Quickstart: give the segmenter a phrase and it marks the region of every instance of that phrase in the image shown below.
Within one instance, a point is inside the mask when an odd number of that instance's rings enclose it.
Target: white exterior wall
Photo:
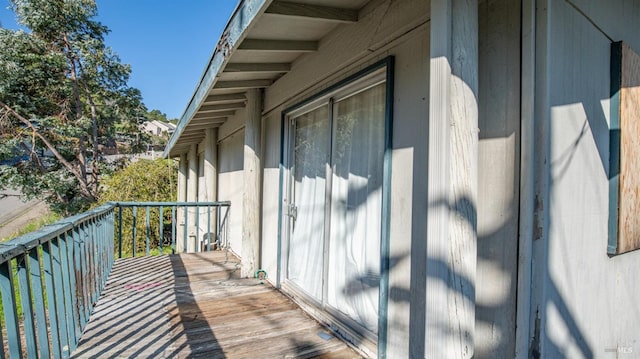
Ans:
[[[640,3],[632,0],[600,1],[571,1],[580,11],[567,1],[539,1],[537,27],[537,71],[536,114],[538,139],[546,138],[537,144],[537,175],[538,185],[536,189],[538,229],[534,242],[533,274],[534,278],[531,335],[534,339],[534,349],[544,357],[589,358],[638,357],[640,350],[640,322],[638,274],[640,266],[640,250],[609,258],[607,254],[608,216],[610,48],[611,41],[623,40],[640,54]],[[535,318],[539,318],[537,329]]]
[[[395,56],[395,77],[391,195],[390,287],[388,347],[388,357],[401,358],[412,357],[409,351],[422,358],[424,349],[424,294],[426,222],[426,179],[428,96],[429,78],[428,45],[429,37],[428,24],[429,2],[402,0],[389,7],[388,1],[373,1],[362,10],[358,23],[338,27],[321,41],[319,51],[305,55],[295,62],[292,70],[266,90],[263,123],[264,147],[262,247],[262,267],[266,269],[272,282],[276,282],[279,190],[279,177],[281,114],[285,108],[305,100],[325,88],[390,55]],[[415,304],[412,311],[410,303]]]
[[[232,251],[237,254],[241,254],[242,234],[242,224],[244,180],[243,169],[244,130],[240,130],[232,134],[226,132],[219,145],[219,163],[218,186],[218,201],[231,201],[230,214],[227,220],[228,230],[228,238]]]
[[[261,268],[267,272],[268,279],[273,283],[277,282],[278,234],[278,223],[280,176],[281,130],[281,115],[274,113],[263,117],[262,142],[263,147],[262,154],[263,171],[262,180],[262,219]]]
[[[478,92],[479,110],[478,195],[477,208],[478,217],[475,338],[474,358],[513,357],[515,352],[517,267],[518,259],[518,230],[520,147],[520,2],[511,0],[479,1],[479,88]]]

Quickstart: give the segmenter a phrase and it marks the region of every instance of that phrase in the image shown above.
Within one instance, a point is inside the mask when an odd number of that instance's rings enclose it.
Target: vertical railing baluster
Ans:
[[[109,230],[108,223],[109,225],[108,215],[104,214],[100,216],[102,228],[102,236],[104,264],[103,267],[104,269],[103,284],[100,290],[103,290],[107,282],[110,271],[110,259],[113,252],[110,252],[110,248],[109,241],[113,241],[113,239],[109,237]]]
[[[200,219],[199,221],[200,208],[199,206],[195,206],[196,215],[195,224],[195,235],[194,252],[200,252],[200,245],[199,241],[200,235]]]
[[[176,248],[175,244],[176,240],[176,229],[177,225],[176,214],[176,210],[177,206],[173,205],[172,206],[171,223],[172,229],[171,244],[172,254],[176,254]]]
[[[146,256],[149,256],[150,248],[150,206],[146,205],[146,216],[145,223],[146,231],[146,235],[145,250]]]
[[[113,210],[111,210],[110,213],[110,223],[109,227],[111,231],[108,238],[113,239],[115,234],[115,230],[114,225],[115,227],[115,215]],[[114,254],[110,257],[110,266],[109,270],[110,272],[112,268],[115,260],[115,245],[113,240],[111,240],[110,245],[111,245],[110,254]]]
[[[54,248],[52,244],[53,239],[43,244],[43,259],[44,275],[47,299],[48,314],[52,344],[53,356],[55,358],[62,358],[62,353],[61,326],[58,319],[58,306],[57,301],[61,300],[56,295],[57,291],[55,286],[53,262],[54,262],[54,255],[53,257]]]
[[[185,204],[184,211],[184,227],[183,248],[183,252],[186,253],[188,252],[187,248],[188,238],[188,208]]]
[[[22,307],[23,331],[25,338],[27,357],[32,358],[37,357],[37,350],[34,319],[33,312],[31,288],[28,268],[27,263],[28,253],[26,252],[16,257],[20,298]]]
[[[3,306],[7,336],[9,353],[11,357],[20,358],[22,357],[22,350],[20,340],[19,322],[16,303],[16,299],[14,289],[14,281],[11,260],[8,260],[1,264],[0,265],[0,290],[2,297]]]
[[[69,269],[69,259],[67,247],[67,242],[68,234],[63,232],[58,238],[58,242],[60,254],[60,266],[62,286],[62,293],[64,298],[65,308],[65,316],[67,328],[67,332],[69,343],[69,349],[71,353],[75,349],[76,335],[74,322],[75,316],[73,306],[73,294],[71,286],[71,277]]]
[[[103,247],[101,232],[101,224],[98,218],[94,217],[92,221],[94,228],[94,240],[96,243],[96,256],[98,259],[97,266],[98,282],[97,287],[96,298],[99,299],[100,291],[103,286],[105,279],[105,273],[103,269],[104,260],[102,247]]]
[[[207,251],[210,251],[211,249],[211,209],[210,205],[207,205]]]
[[[38,252],[41,247],[36,247],[29,252],[28,257],[28,266],[33,298],[35,319],[35,324],[37,332],[37,338],[40,357],[45,358],[50,358],[49,342],[49,338],[45,310],[45,302],[43,292],[43,283],[42,278],[41,263]]]
[[[222,218],[221,207],[217,206],[216,226],[216,240],[218,243],[219,248],[223,247],[222,243],[221,230],[221,224]]]
[[[164,226],[163,209],[164,209],[161,205],[159,208],[159,255],[163,254]]]
[[[85,311],[87,318],[89,317],[94,303],[92,301],[92,282],[91,278],[92,274],[91,270],[92,266],[91,250],[90,247],[91,245],[87,230],[87,226],[86,223],[81,223],[79,227],[82,238],[82,261],[83,269],[82,273],[83,277],[83,284],[86,288],[85,293],[85,302],[86,304]]]
[[[96,226],[96,239],[98,244],[100,263],[99,267],[100,275],[100,283],[98,291],[100,293],[106,281],[107,272],[106,271],[106,257],[105,242],[104,223],[102,218],[103,217],[99,216],[95,218]]]
[[[56,297],[56,310],[58,317],[58,327],[60,334],[60,343],[63,357],[69,357],[69,334],[67,330],[66,320],[65,301],[64,287],[62,281],[62,270],[60,254],[59,236],[51,240],[51,249],[53,272],[53,277],[54,285],[56,290],[54,294]]]
[[[94,219],[91,219],[86,222],[88,226],[88,230],[90,235],[92,263],[92,299],[92,303],[97,303],[98,298],[98,294],[101,280],[100,277],[100,264],[99,249],[98,245],[95,221]]]
[[[118,206],[119,213],[118,222],[119,220],[118,233],[118,258],[122,258],[122,216],[123,208],[120,206]]]
[[[106,235],[104,232],[105,226],[102,216],[95,217],[96,224],[97,240],[99,244],[100,266],[100,285],[98,291],[98,297],[100,293],[106,282],[108,273],[106,269],[107,264],[106,251],[106,245],[105,241]]]
[[[5,353],[5,347],[4,343],[5,343],[4,339],[2,322],[0,319],[0,359],[4,359],[7,357],[7,353]]]
[[[85,296],[86,287],[83,278],[82,255],[81,238],[79,226],[74,226],[73,231],[73,256],[74,260],[73,263],[76,292],[75,293],[76,304],[79,317],[80,334],[88,321],[86,314],[85,307],[86,307]]]
[[[132,214],[133,218],[132,223],[133,221],[132,236],[132,256],[135,257],[136,255],[136,240],[137,224],[136,226],[137,218],[137,207],[133,205]]]

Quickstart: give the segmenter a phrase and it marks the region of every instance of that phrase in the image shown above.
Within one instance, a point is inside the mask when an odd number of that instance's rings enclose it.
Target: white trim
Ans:
[[[425,287],[426,295],[424,315],[425,315],[425,358],[441,358],[448,357],[449,337],[448,332],[449,314],[447,308],[449,273],[447,266],[449,251],[448,235],[449,227],[449,210],[448,206],[450,182],[450,102],[451,69],[449,60],[451,56],[451,37],[452,19],[451,0],[431,0],[430,57],[429,109],[428,120],[429,127],[428,150],[428,182],[427,196],[429,203],[427,221],[426,255],[427,263]],[[436,205],[434,201],[439,201],[447,205]]]
[[[534,198],[534,184],[535,176],[533,156],[535,152],[534,148],[535,134],[534,122],[535,118],[534,106],[535,90],[535,0],[522,0],[521,41],[521,99],[520,180],[518,260],[516,311],[516,335],[515,358],[524,359],[529,357],[531,295],[532,257]]]

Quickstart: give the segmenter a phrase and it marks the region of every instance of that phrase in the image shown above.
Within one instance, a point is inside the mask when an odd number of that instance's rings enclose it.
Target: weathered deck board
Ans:
[[[101,357],[278,358],[360,358],[358,354],[337,338],[323,339],[317,334],[329,332],[299,309],[295,304],[268,284],[252,279],[240,279],[239,260],[227,252],[210,252],[206,253],[126,259],[117,261],[101,297],[74,353],[77,358]]]

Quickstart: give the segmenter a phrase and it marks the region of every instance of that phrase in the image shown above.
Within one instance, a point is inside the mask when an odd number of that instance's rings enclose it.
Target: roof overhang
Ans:
[[[192,145],[200,143],[204,138],[206,129],[220,127],[230,117],[246,105],[245,91],[254,88],[267,88],[290,70],[294,61],[305,53],[317,51],[321,39],[339,24],[358,22],[359,10],[370,0],[244,0],[239,3],[216,46],[208,64],[192,97],[165,149],[164,157],[172,157],[187,153]]]

